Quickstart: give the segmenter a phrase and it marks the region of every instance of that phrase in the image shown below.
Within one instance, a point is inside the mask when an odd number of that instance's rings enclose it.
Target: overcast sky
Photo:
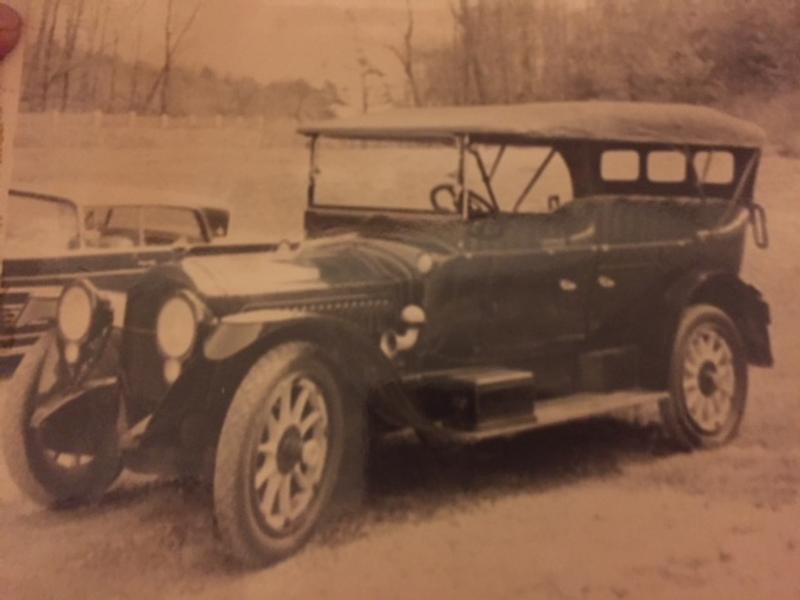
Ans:
[[[329,79],[344,89],[356,87],[356,35],[370,58],[386,71],[391,80],[402,81],[399,66],[384,46],[401,43],[406,21],[406,0],[205,0],[195,25],[186,39],[178,58],[179,63],[197,65],[206,64],[223,74],[249,75],[263,82],[280,79],[304,78],[316,83]],[[416,19],[416,38],[420,45],[448,39],[453,29],[447,0],[411,0]],[[162,0],[146,0],[143,21],[147,28],[144,45],[146,58],[154,63],[160,60],[163,44],[163,23],[165,4]],[[132,19],[123,17],[120,32],[122,46],[131,49],[136,29],[128,25]],[[176,0],[178,29],[196,0]],[[129,6],[136,6],[135,0],[127,0]]]

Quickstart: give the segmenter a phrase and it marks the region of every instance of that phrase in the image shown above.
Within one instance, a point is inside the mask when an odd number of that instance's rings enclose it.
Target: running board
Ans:
[[[636,390],[602,394],[592,393],[582,393],[564,397],[536,402],[533,414],[530,419],[521,421],[517,419],[503,423],[495,422],[473,431],[462,431],[446,430],[445,435],[450,439],[457,442],[470,443],[498,437],[508,437],[536,429],[641,406],[655,404],[667,397],[667,393],[663,391],[656,392]]]

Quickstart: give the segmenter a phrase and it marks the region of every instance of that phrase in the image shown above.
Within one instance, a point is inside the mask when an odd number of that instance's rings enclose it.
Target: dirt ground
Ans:
[[[762,289],[773,307],[774,370],[752,370],[750,403],[741,434],[732,445],[713,452],[686,454],[669,452],[653,425],[610,420],[582,423],[443,455],[402,437],[379,445],[370,464],[365,502],[356,515],[328,528],[295,557],[264,571],[245,571],[225,558],[214,535],[209,490],[126,475],[99,505],[60,512],[43,511],[24,501],[0,472],[0,599],[157,598],[485,598],[608,599],[632,598],[796,599],[800,597],[800,346],[800,308],[796,296],[800,265],[799,161],[767,155],[760,175],[759,198],[769,211],[772,248],[766,253],[749,246],[744,276]],[[112,144],[47,147],[23,144],[16,156],[18,187],[68,179],[155,185],[237,198],[234,228],[276,235],[299,230],[306,166],[302,148],[257,147],[257,140],[244,137],[211,146],[176,139],[162,145],[143,139]]]

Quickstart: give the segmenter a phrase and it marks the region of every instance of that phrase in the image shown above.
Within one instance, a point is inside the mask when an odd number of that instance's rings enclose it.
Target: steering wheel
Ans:
[[[452,212],[461,213],[462,207],[461,200],[456,192],[454,184],[450,183],[442,183],[432,188],[430,192],[430,201],[434,209],[438,212]],[[472,190],[468,190],[467,194],[470,211],[480,214],[492,214],[496,209],[492,202]],[[449,202],[453,208],[443,205],[441,198],[443,194],[449,196]]]

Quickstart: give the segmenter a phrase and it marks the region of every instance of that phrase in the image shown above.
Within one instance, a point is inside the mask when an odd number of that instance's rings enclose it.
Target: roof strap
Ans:
[[[554,147],[543,161],[514,205],[512,212],[516,213],[521,205],[543,174],[545,170],[555,155],[557,150]]]
[[[494,178],[494,177],[506,150],[507,145],[503,144],[499,149],[492,166],[490,170],[489,175],[490,180]]]
[[[499,206],[491,184],[492,176],[487,170],[480,154],[471,144],[468,148],[469,153],[475,158],[482,180],[496,211],[499,211]]]

